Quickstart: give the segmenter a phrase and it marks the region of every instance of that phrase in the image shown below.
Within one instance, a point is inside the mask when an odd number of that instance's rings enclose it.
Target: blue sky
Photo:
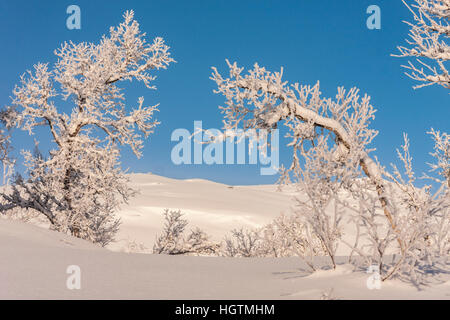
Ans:
[[[220,128],[222,117],[217,107],[224,102],[223,97],[213,93],[216,84],[209,79],[212,65],[226,73],[226,58],[248,68],[255,62],[277,72],[283,65],[285,81],[313,84],[320,79],[323,95],[334,97],[338,86],[349,88],[355,86],[372,97],[372,103],[378,111],[373,127],[380,131],[372,146],[377,149],[374,154],[386,165],[395,160],[395,150],[402,142],[402,132],[408,132],[417,173],[424,170],[433,144],[425,132],[432,127],[448,132],[450,128],[449,94],[442,87],[429,87],[418,90],[411,89],[414,82],[405,76],[401,67],[405,60],[391,57],[399,44],[403,44],[409,29],[401,20],[410,20],[410,14],[400,1],[384,0],[334,0],[320,1],[302,0],[290,1],[244,0],[170,1],[166,0],[126,1],[0,1],[0,106],[8,105],[13,87],[21,74],[38,62],[56,62],[53,52],[64,40],[97,42],[110,26],[120,24],[124,10],[133,9],[142,29],[149,37],[162,36],[170,46],[176,62],[168,70],[157,72],[156,91],[147,90],[142,84],[134,82],[126,87],[126,97],[130,106],[135,106],[137,97],[144,96],[147,104],[161,103],[157,117],[162,123],[146,142],[143,157],[137,160],[127,148],[123,153],[122,164],[133,172],[150,172],[176,178],[205,178],[230,184],[273,183],[278,176],[261,176],[259,167],[254,165],[173,165],[170,158],[171,149],[176,143],[170,141],[171,132],[178,127],[193,131],[193,120],[203,120],[203,128]],[[81,8],[82,30],[67,30],[66,25],[66,7],[75,3]],[[367,7],[373,3],[381,8],[381,30],[370,30],[366,27]],[[32,147],[33,138],[24,133],[15,132],[14,143],[16,150]],[[287,163],[290,159],[289,148],[281,147],[281,163]],[[36,138],[43,141],[41,145],[45,147],[50,136],[40,131]]]

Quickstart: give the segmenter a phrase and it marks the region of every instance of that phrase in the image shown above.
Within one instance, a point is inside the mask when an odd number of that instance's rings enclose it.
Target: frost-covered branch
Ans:
[[[450,36],[450,0],[414,0],[415,4],[410,5],[404,0],[403,2],[413,15],[414,22],[405,22],[411,27],[409,37],[406,41],[409,46],[399,46],[398,49],[400,53],[397,57],[412,57],[416,58],[416,64],[409,61],[405,68],[409,70],[406,73],[409,77],[421,83],[413,88],[419,88],[436,84],[448,89],[450,89],[450,76],[448,68],[448,62],[450,59],[450,46],[449,42]]]
[[[152,70],[164,69],[174,60],[170,57],[169,48],[161,38],[157,38],[150,44],[146,42],[144,33],[139,30],[139,24],[133,19],[134,11],[127,11],[124,16],[125,21],[116,28],[111,27],[109,37],[104,36],[100,44],[82,43],[78,44],[66,43],[55,53],[58,58],[53,70],[49,70],[48,64],[38,64],[34,66],[34,72],[29,71],[21,77],[20,85],[15,87],[12,108],[13,122],[31,133],[36,126],[48,126],[55,142],[59,145],[72,141],[81,133],[88,131],[92,127],[97,127],[105,133],[107,140],[129,146],[140,157],[142,146],[141,132],[146,138],[158,123],[152,119],[157,106],[143,107],[143,98],[140,98],[138,108],[127,114],[125,108],[123,91],[117,86],[118,82],[129,80],[142,81],[148,88],[155,89],[149,84],[156,78],[148,72]],[[56,106],[55,97],[65,100],[72,99],[76,106],[70,114],[59,111]]]
[[[337,164],[346,159],[360,166],[375,187],[386,216],[394,230],[396,229],[386,196],[382,173],[376,162],[369,157],[367,146],[378,133],[374,130],[369,128],[369,123],[374,117],[375,111],[370,103],[370,98],[366,95],[360,98],[358,89],[353,88],[348,91],[339,87],[335,100],[322,97],[318,83],[314,86],[299,85],[298,83],[291,85],[282,80],[283,71],[272,73],[256,64],[246,75],[242,74],[243,68],[239,68],[236,63],[231,64],[227,61],[229,68],[229,78],[224,78],[214,67],[211,79],[215,81],[218,87],[215,92],[224,95],[227,104],[221,108],[224,118],[225,129],[236,129],[241,124],[245,129],[252,128],[274,128],[283,123],[289,130],[289,136],[292,140],[288,145],[293,147],[293,161],[290,167],[284,172],[285,176],[300,166],[301,150],[307,146],[314,146],[319,138],[328,137],[328,143],[334,144],[333,152],[334,156],[333,162]]]

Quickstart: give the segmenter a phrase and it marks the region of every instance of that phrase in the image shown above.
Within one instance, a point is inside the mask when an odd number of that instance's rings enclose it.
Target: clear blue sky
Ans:
[[[176,63],[157,74],[157,91],[149,91],[141,84],[134,82],[127,86],[126,94],[129,104],[133,106],[138,96],[144,96],[148,104],[161,103],[158,118],[162,123],[146,143],[143,157],[138,160],[128,150],[124,150],[123,164],[133,172],[151,172],[177,178],[205,178],[231,184],[271,183],[277,180],[277,176],[260,176],[258,167],[251,165],[191,165],[174,166],[170,159],[170,150],[176,144],[170,141],[171,132],[178,127],[192,130],[193,120],[202,120],[204,128],[220,128],[222,117],[217,107],[224,102],[223,97],[212,93],[216,85],[209,78],[212,66],[216,66],[222,71],[226,71],[225,58],[236,61],[242,66],[251,67],[255,61],[271,70],[278,70],[283,66],[286,81],[313,84],[320,79],[323,94],[334,97],[337,86],[358,87],[372,97],[372,103],[378,111],[373,126],[381,132],[374,142],[375,153],[385,166],[394,160],[395,150],[402,142],[402,133],[407,131],[413,144],[411,150],[415,158],[416,172],[425,170],[432,144],[425,132],[431,127],[449,132],[450,126],[450,95],[442,87],[430,87],[418,90],[412,90],[413,81],[405,77],[400,65],[407,61],[390,56],[407,35],[408,27],[401,21],[411,19],[410,13],[400,1],[384,0],[326,0],[322,1],[302,0],[289,1],[245,0],[203,0],[178,1],[160,0],[116,1],[19,1],[0,0],[0,106],[8,105],[13,88],[22,73],[37,62],[56,62],[53,52],[64,40],[97,42],[110,26],[120,24],[124,10],[133,9],[142,29],[151,37],[162,36],[171,47]],[[82,30],[67,30],[66,25],[66,9],[72,3],[81,7]],[[381,30],[369,30],[366,26],[366,7],[376,3],[381,9]],[[24,133],[16,132],[14,143],[17,151],[23,148],[31,148],[33,139]],[[285,163],[290,160],[288,148],[282,148],[281,161]],[[45,142],[50,137],[40,132],[37,138]]]

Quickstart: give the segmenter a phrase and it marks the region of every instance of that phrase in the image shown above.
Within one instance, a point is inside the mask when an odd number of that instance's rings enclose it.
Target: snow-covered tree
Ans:
[[[450,196],[448,192],[449,162],[449,140],[447,134],[431,130],[435,143],[435,150],[432,154],[437,161],[431,165],[435,180],[441,187],[432,195],[430,185],[418,188],[407,143],[398,154],[405,168],[403,175],[394,165],[392,173],[371,158],[369,144],[378,133],[369,126],[375,112],[367,95],[360,97],[356,88],[347,91],[340,87],[335,99],[322,97],[318,83],[313,87],[296,84],[290,85],[282,79],[282,72],[270,72],[256,64],[247,74],[243,74],[243,69],[227,62],[230,70],[229,77],[223,77],[214,67],[212,78],[219,86],[215,92],[225,95],[227,105],[220,107],[224,115],[224,129],[235,129],[242,125],[244,129],[275,128],[283,124],[288,128],[289,145],[293,148],[291,166],[281,169],[282,182],[294,182],[299,188],[298,206],[296,210],[304,230],[295,236],[303,243],[312,243],[314,239],[318,239],[323,250],[335,264],[334,257],[339,243],[347,243],[353,251],[363,256],[366,262],[378,264],[385,280],[397,275],[406,275],[416,282],[420,282],[420,274],[424,268],[435,266],[436,258],[443,254],[448,255],[449,213]],[[358,231],[356,240],[352,245],[342,240],[340,224],[344,210],[348,211]],[[385,257],[387,252],[394,253],[398,259],[387,263]],[[364,237],[365,241],[359,242],[358,237]],[[294,229],[293,224],[285,230]]]
[[[370,96],[364,95],[361,99],[358,89],[354,88],[347,91],[343,88],[339,88],[335,100],[321,96],[319,83],[313,86],[301,85],[297,83],[290,85],[282,79],[283,72],[270,72],[256,64],[246,75],[242,74],[243,68],[239,68],[236,63],[232,64],[227,61],[229,68],[229,78],[225,78],[213,67],[212,79],[217,83],[218,89],[214,92],[223,94],[226,99],[226,106],[220,107],[224,115],[224,129],[229,130],[237,129],[241,125],[246,129],[262,129],[276,128],[283,123],[289,130],[288,137],[292,140],[289,144],[293,149],[293,160],[291,166],[281,172],[286,180],[292,172],[299,168],[301,158],[310,148],[314,149],[318,142],[324,147],[319,152],[330,153],[334,156],[331,165],[344,167],[340,163],[345,163],[350,167],[360,167],[376,189],[385,214],[392,228],[396,228],[389,207],[385,192],[385,186],[380,167],[369,155],[368,145],[378,133],[369,127],[370,122],[374,117],[375,110],[370,103]]]
[[[450,59],[450,0],[414,0],[414,4],[409,4],[403,0],[404,3],[413,15],[414,22],[406,22],[411,28],[407,41],[407,46],[398,46],[400,53],[397,57],[412,57],[416,58],[416,65],[410,61],[404,67],[409,70],[405,73],[414,80],[422,82],[414,88],[418,88],[435,84],[450,89],[450,76],[448,68],[448,64]]]
[[[20,84],[14,88],[12,105],[8,109],[7,124],[28,131],[31,136],[37,127],[47,127],[55,146],[48,157],[24,152],[28,178],[17,177],[12,192],[2,195],[7,204],[2,205],[3,210],[19,207],[36,210],[47,217],[53,228],[105,245],[112,240],[119,224],[113,214],[119,204],[127,200],[133,193],[127,185],[127,180],[118,162],[120,145],[127,145],[139,158],[143,144],[143,139],[149,136],[158,122],[152,118],[157,106],[144,106],[144,98],[139,98],[137,107],[126,113],[124,92],[119,86],[120,82],[136,80],[143,82],[147,88],[154,89],[152,82],[156,77],[149,72],[165,68],[174,60],[170,57],[169,48],[160,37],[149,43],[145,40],[146,34],[140,31],[138,22],[134,20],[134,11],[127,11],[124,15],[124,21],[116,27],[111,27],[107,36],[103,36],[99,44],[66,42],[55,53],[57,60],[53,67],[40,63],[21,77]],[[70,101],[74,106],[69,112],[63,110]]]
[[[181,210],[173,210],[165,209],[163,214],[165,222],[162,233],[158,236],[153,247],[153,253],[156,254],[181,255],[215,255],[219,250],[220,245],[211,241],[206,233],[200,229],[196,228],[186,235],[185,229],[188,224],[188,220],[184,219]]]

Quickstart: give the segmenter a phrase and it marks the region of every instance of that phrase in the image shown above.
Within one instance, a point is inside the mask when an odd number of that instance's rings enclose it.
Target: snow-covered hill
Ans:
[[[179,180],[148,174],[131,174],[133,187],[139,189],[141,193],[119,212],[122,224],[117,242],[105,250],[85,241],[29,224],[0,218],[0,298],[62,298],[105,299],[109,298],[166,299],[317,299],[331,293],[331,298],[386,299],[395,298],[410,299],[450,299],[450,276],[439,283],[422,291],[408,284],[397,281],[391,281],[383,285],[381,290],[369,290],[366,284],[369,275],[363,270],[352,272],[353,267],[346,264],[347,258],[339,257],[341,264],[336,271],[320,271],[311,275],[299,258],[236,258],[173,256],[124,253],[129,250],[131,242],[143,244],[150,252],[157,233],[161,231],[163,220],[162,213],[165,208],[181,209],[192,226],[199,226],[217,240],[222,239],[232,228],[263,226],[281,213],[289,213],[292,206],[294,193],[287,187],[280,193],[275,186],[230,186],[201,179]],[[81,269],[81,290],[68,290],[65,282],[69,276],[66,272],[68,265],[78,265]],[[351,236],[351,228],[347,225],[347,233]],[[318,264],[326,260],[319,256]]]
[[[201,179],[189,179],[185,180],[173,179],[151,174],[130,174],[132,187],[140,192],[127,205],[123,205],[118,215],[122,222],[116,241],[107,247],[112,250],[120,252],[129,251],[131,245],[142,245],[144,249],[137,251],[150,253],[157,236],[162,230],[164,221],[163,216],[164,209],[170,209],[181,210],[189,222],[187,229],[198,227],[207,233],[214,241],[221,241],[232,229],[261,227],[271,222],[281,214],[291,214],[296,202],[294,198],[307,199],[302,193],[296,192],[294,186],[285,186],[281,189],[276,185],[262,185],[232,186]],[[355,242],[356,227],[346,217],[342,222],[343,238],[349,243]],[[341,244],[337,251],[337,255],[348,255],[352,249]],[[365,239],[360,239],[360,243],[364,243]]]
[[[298,258],[226,258],[175,256],[119,253],[100,248],[82,240],[25,223],[0,219],[0,299],[199,299],[318,299],[331,292],[331,298],[362,299],[450,299],[450,279],[421,291],[408,284],[397,281],[391,281],[382,285],[381,290],[369,290],[366,285],[368,275],[363,271],[354,273],[349,265],[340,265],[336,271],[320,271],[312,275],[305,272],[305,267]],[[66,281],[69,276],[66,272],[69,265],[78,265],[81,271],[81,290],[67,290]]]
[[[144,244],[148,249],[152,247],[157,233],[161,231],[163,223],[163,212],[164,208],[175,209],[181,209],[188,221],[190,227],[199,226],[216,240],[221,240],[231,229],[239,227],[258,227],[270,222],[283,212],[288,213],[293,203],[293,196],[288,187],[282,192],[277,192],[277,187],[272,185],[254,186],[230,186],[206,180],[196,179],[182,180],[172,179],[151,174],[131,174],[132,187],[141,192],[130,201],[129,205],[124,205],[119,213],[122,222],[121,229],[117,238],[118,241],[109,247],[114,250],[119,251],[124,249],[128,241],[133,241]]]

